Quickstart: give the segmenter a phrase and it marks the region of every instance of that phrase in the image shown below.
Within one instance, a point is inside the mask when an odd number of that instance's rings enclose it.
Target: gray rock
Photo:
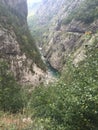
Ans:
[[[73,57],[73,61],[76,56],[74,58],[74,54],[80,47],[81,51],[79,49],[80,55],[77,52],[77,54],[81,58],[76,58],[78,59],[82,59],[84,53],[81,52],[84,52],[82,49],[85,49],[81,46],[83,46],[86,44],[84,43],[89,43],[90,37],[85,34],[91,33],[90,34],[90,35],[94,35],[97,32],[98,28],[98,20],[95,20],[93,23],[89,24],[85,24],[85,23],[81,21],[77,21],[73,18],[71,22],[67,24],[63,24],[63,22],[61,22],[65,19],[66,21],[67,16],[77,8],[84,0],[54,0],[50,0],[43,2],[40,7],[40,8],[35,15],[37,17],[38,17],[37,21],[37,25],[35,22],[35,27],[38,27],[44,30],[41,36],[43,38],[41,42],[42,50],[43,54],[46,58],[49,63],[50,63],[52,67],[60,71],[62,70],[63,66],[65,66],[67,60],[69,56]],[[49,27],[47,28],[49,29],[45,30],[45,26]],[[80,56],[81,54],[82,56]],[[76,60],[78,61],[80,60]],[[41,24],[42,23],[44,24]],[[92,39],[92,36],[91,37]]]

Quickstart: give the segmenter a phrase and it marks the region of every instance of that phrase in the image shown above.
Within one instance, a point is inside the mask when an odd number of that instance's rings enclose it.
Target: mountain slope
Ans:
[[[34,17],[31,25],[31,20],[30,23],[30,28],[34,28],[32,29],[34,30],[32,34],[36,37],[40,36],[39,37],[38,41],[38,45],[42,47],[43,49],[42,48],[43,55],[44,55],[51,66],[59,71],[61,71],[64,66],[69,58],[70,56],[73,60],[73,64],[77,65],[77,63],[85,58],[85,46],[93,43],[93,41],[98,36],[95,36],[97,32],[98,28],[98,1],[96,0],[93,1],[89,0],[69,0],[71,1],[63,0],[59,0],[51,1],[53,0],[49,0],[47,1],[43,1],[38,11]]]

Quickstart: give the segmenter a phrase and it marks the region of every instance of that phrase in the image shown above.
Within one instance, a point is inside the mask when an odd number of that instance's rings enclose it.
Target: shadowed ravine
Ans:
[[[58,70],[54,69],[48,61],[46,59],[46,64],[48,68],[48,71],[51,73],[53,77],[58,78],[60,77],[60,72],[59,74]]]
[[[60,72],[54,68],[53,68],[49,62],[50,61],[46,61],[48,60],[43,56],[42,50],[41,52],[42,48],[39,48],[39,49],[41,56],[42,59],[44,63],[45,63],[49,73],[55,78],[59,78],[60,76]]]

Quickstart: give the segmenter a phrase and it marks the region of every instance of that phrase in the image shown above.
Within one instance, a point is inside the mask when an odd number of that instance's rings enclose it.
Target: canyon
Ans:
[[[97,11],[98,2],[95,0],[94,2],[82,0],[69,0],[71,1],[63,0],[47,0],[45,1],[43,0],[41,4],[40,3],[40,7],[37,11],[34,16],[28,18],[29,27],[30,27],[32,35],[36,37],[35,38],[40,49],[41,47],[42,49],[42,53],[51,66],[52,67],[60,72],[64,70],[63,69],[66,65],[66,61],[67,63],[68,59],[72,59],[74,65],[76,65],[85,58],[85,46],[90,46],[93,42],[95,38],[95,40],[97,39],[98,21],[98,15],[94,16],[93,13]],[[93,9],[91,10],[90,8],[92,5]],[[85,15],[84,13],[85,10]],[[90,15],[89,13],[90,10]]]
[[[35,42],[30,33],[29,28],[28,30],[27,19],[28,10],[27,7],[27,1],[25,0],[4,0],[0,1],[0,61],[4,61],[8,63],[9,69],[13,74],[15,78],[18,82],[22,84],[27,85],[31,84],[35,86],[45,81],[47,76],[46,68],[42,60],[39,52],[35,44]]]
[[[87,4],[84,0],[69,0],[71,1],[63,0],[44,0],[38,5],[36,13],[28,17],[28,23],[27,22],[28,9],[27,8],[27,0],[17,0],[19,1],[11,0],[1,0],[0,8],[0,45],[1,43],[0,52],[0,59],[5,61],[9,63],[9,68],[13,74],[17,81],[23,84],[27,84],[38,85],[38,84],[51,81],[52,79],[54,80],[53,76],[57,73],[62,73],[66,66],[67,61],[70,59],[72,60],[74,66],[78,66],[78,63],[86,58],[86,47],[92,46],[93,42],[97,40],[97,36],[98,24],[97,14],[94,16],[92,16],[93,12],[97,10],[97,4],[96,0],[93,2],[89,1]],[[87,19],[88,17],[83,14],[84,9],[88,16],[89,9],[91,12],[91,16],[93,20]],[[93,5],[95,7],[91,10],[89,7]],[[30,31],[29,31],[27,23],[29,24]],[[33,37],[33,39],[30,33],[31,30]],[[5,11],[7,13],[4,13],[4,9]],[[81,18],[80,16],[81,13]]]
[[[0,128],[10,130],[68,130],[98,130],[98,0],[43,0],[35,4],[29,6],[29,12],[27,6],[27,0],[0,0]]]

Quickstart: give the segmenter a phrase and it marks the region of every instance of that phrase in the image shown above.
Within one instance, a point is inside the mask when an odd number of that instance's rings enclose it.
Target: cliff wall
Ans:
[[[42,48],[42,52],[46,59],[50,64],[51,66],[59,71],[61,71],[64,66],[65,66],[67,61],[69,58],[73,59],[74,64],[75,64],[84,59],[85,55],[85,44],[88,44],[92,42],[90,41],[94,41],[94,37],[96,39],[95,33],[96,34],[97,34],[98,26],[98,1],[96,0],[93,1],[91,0],[48,0],[43,0],[39,9],[36,14],[32,18],[32,25],[30,20],[30,27],[32,30],[30,31],[34,32],[32,34],[38,37],[39,35],[39,39],[37,40],[38,44],[39,47]]]
[[[45,78],[45,66],[41,59],[40,54],[35,44],[35,42],[30,33],[27,24],[27,1],[25,0],[2,0],[0,4],[0,61],[4,60],[5,61],[6,61],[9,66],[9,69],[13,74],[16,80],[22,84],[26,84],[39,85],[37,84],[42,83]]]

